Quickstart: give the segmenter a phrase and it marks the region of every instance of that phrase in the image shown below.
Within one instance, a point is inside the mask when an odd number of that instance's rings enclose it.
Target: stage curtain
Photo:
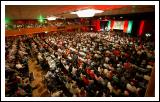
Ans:
[[[111,30],[113,30],[114,25],[115,21],[113,20],[111,20]]]
[[[143,19],[140,23],[139,34],[139,36],[142,36],[144,27],[144,21]]]
[[[128,24],[128,20],[127,20],[125,21],[124,22],[124,27],[123,32],[127,33]]]

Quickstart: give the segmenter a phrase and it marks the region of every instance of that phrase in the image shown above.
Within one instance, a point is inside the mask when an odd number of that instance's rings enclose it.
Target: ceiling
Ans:
[[[104,10],[104,12],[99,14],[94,15],[96,16],[113,15],[125,14],[138,13],[151,12],[155,12],[155,6],[153,5],[6,5],[5,8],[5,16],[11,19],[36,19],[41,15],[45,17],[50,16],[55,16],[67,18],[77,18],[77,15],[73,14],[70,14],[70,12],[79,10],[83,9],[94,8],[92,9]]]

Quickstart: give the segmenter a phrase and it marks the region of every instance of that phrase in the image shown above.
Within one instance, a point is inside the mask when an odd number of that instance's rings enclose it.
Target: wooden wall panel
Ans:
[[[48,32],[53,31],[57,31],[66,30],[67,31],[69,29],[73,29],[81,27],[77,25],[73,25],[71,26],[66,26],[62,29],[57,29],[57,27],[55,26],[49,27],[35,28],[22,28],[15,30],[6,30],[5,32],[5,36],[11,36],[24,35],[24,34],[28,35],[37,33],[41,33],[47,31]]]
[[[48,27],[46,28],[42,27],[44,28],[22,28],[15,30],[6,30],[5,32],[5,36],[14,36],[26,34],[26,35],[30,34],[39,33],[47,31],[49,32],[50,31],[57,31],[57,28],[55,27]]]
[[[155,66],[152,70],[151,77],[148,84],[145,95],[145,97],[155,97]]]

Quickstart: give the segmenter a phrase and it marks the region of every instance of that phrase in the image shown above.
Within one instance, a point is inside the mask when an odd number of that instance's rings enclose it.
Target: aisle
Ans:
[[[32,91],[32,97],[41,97],[39,96],[44,97],[49,97],[50,96],[49,91],[48,93],[46,86],[43,84],[42,79],[42,75],[43,77],[42,72],[42,70],[41,70],[39,65],[37,65],[37,61],[35,59],[31,58],[28,62],[29,68],[29,73],[33,72],[34,74],[34,78],[36,78],[32,81],[31,82],[31,86],[34,87],[38,87]]]

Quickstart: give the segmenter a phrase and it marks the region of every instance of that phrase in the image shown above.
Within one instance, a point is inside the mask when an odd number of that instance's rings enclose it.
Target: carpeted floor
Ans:
[[[50,94],[47,89],[47,88],[42,81],[43,81],[43,75],[41,75],[45,73],[42,71],[40,66],[38,64],[37,66],[37,61],[33,58],[31,58],[28,62],[29,67],[29,71],[30,73],[33,72],[34,76],[35,79],[32,81],[31,82],[31,86],[34,87],[38,87],[32,91],[32,97],[49,97],[50,95]]]

